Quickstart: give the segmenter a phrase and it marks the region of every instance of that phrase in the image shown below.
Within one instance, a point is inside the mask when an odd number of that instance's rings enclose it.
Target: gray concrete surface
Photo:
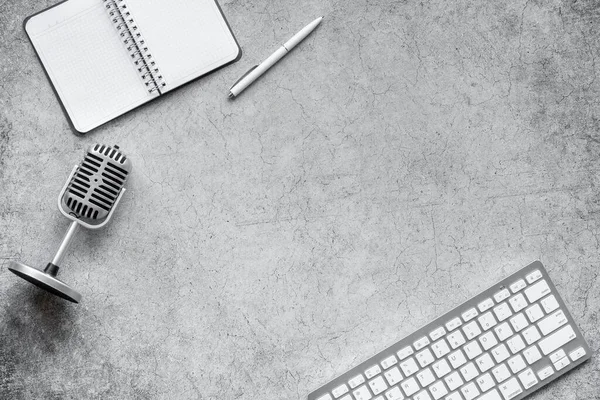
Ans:
[[[531,399],[599,399],[600,234],[599,123],[600,2],[594,1],[316,1],[221,1],[222,6],[245,53],[239,62],[129,114],[82,138],[72,134],[22,27],[23,18],[55,2],[18,0],[0,3],[0,399],[304,399],[310,391],[533,260],[542,260],[595,352],[593,360],[537,393]],[[67,258],[60,276],[84,294],[81,305],[73,305],[53,298],[9,273],[8,260],[21,260],[40,267],[49,261],[69,222],[56,210],[56,196],[85,147],[94,142],[118,143],[135,163],[126,198],[106,231],[81,233]],[[261,60],[299,28],[321,14],[326,18],[319,30],[235,101],[227,100],[227,89],[248,67]]]

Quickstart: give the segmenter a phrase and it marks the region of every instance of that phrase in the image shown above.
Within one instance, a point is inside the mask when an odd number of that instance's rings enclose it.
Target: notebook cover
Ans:
[[[35,54],[39,61],[56,97],[72,131],[77,134],[84,135],[112,121],[112,119],[100,125],[85,132],[82,132],[76,129],[71,118],[68,113],[52,81],[44,64],[39,56],[38,52],[26,29],[27,22],[33,17],[70,0],[63,0],[56,4],[46,8],[25,18],[23,24],[23,28],[34,49]],[[171,93],[188,84],[206,76],[224,67],[234,63],[241,59],[242,55],[242,51],[229,23],[226,18],[218,1],[214,0],[221,15],[228,28],[230,33],[234,40],[238,49],[238,54],[236,58],[211,70],[204,74],[190,80],[169,92],[167,94]],[[113,119],[119,118],[124,115],[141,107],[152,101],[160,98],[166,94],[162,94],[137,106]]]

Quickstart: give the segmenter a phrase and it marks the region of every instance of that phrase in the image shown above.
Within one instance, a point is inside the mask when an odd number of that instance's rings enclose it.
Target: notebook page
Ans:
[[[164,92],[175,88],[224,64],[235,59],[238,55],[240,50],[214,0],[126,0],[127,5],[141,32],[158,67],[164,78],[167,85],[162,91]]]
[[[30,18],[26,24],[26,30],[62,102],[76,129],[81,132],[86,132],[157,96],[147,92],[145,85],[135,69],[116,29],[109,18],[101,0],[70,0]]]

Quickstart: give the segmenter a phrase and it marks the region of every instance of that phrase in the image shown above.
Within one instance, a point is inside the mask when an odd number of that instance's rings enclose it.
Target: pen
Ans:
[[[230,89],[229,98],[232,98],[238,95],[290,51],[299,43],[303,40],[319,25],[323,18],[324,17],[319,17],[310,23],[286,42],[270,56],[260,64],[254,66],[243,75]]]

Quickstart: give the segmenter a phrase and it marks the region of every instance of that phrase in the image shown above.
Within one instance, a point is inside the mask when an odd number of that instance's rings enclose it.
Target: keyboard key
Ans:
[[[460,368],[460,371],[465,381],[467,382],[479,375],[478,371],[473,362],[471,362]]]
[[[441,380],[436,382],[429,387],[429,390],[433,396],[434,400],[438,400],[440,399],[447,394],[448,394],[448,391],[442,381]]]
[[[414,358],[411,357],[400,364],[402,371],[406,377],[408,377],[417,372],[419,369],[414,359]]]
[[[543,308],[546,313],[550,313],[560,307],[554,295],[551,295],[547,297],[543,299],[542,299],[541,303]]]
[[[457,330],[449,334],[447,338],[453,350],[461,346],[466,342],[461,330]]]
[[[432,331],[429,335],[432,341],[435,341],[447,333],[443,327],[438,327],[438,328]]]
[[[522,279],[519,280],[510,285],[510,289],[512,293],[516,293],[526,287],[526,284],[524,280]]]
[[[366,372],[364,372],[367,379],[370,379],[377,375],[381,372],[381,367],[380,369],[379,365],[375,365],[364,371]]]
[[[338,398],[343,395],[347,393],[349,389],[348,388],[346,385],[347,384],[343,384],[337,387],[332,390],[332,393],[335,398]]]
[[[545,356],[552,352],[561,347],[572,340],[576,337],[575,333],[570,325],[568,325],[546,337],[537,343]]]
[[[426,390],[424,390],[415,395],[414,400],[431,400],[431,398]]]
[[[480,357],[476,359],[476,363],[482,373],[484,373],[495,365],[489,353],[485,353]]]
[[[484,350],[485,351],[486,351],[498,344],[498,342],[496,338],[492,332],[490,331],[491,332],[487,332],[479,337],[479,340]]]
[[[475,321],[472,321],[466,325],[462,328],[468,340],[471,340],[480,334],[481,334],[481,331],[479,327]]]
[[[389,385],[389,386],[393,386],[402,380],[402,375],[399,370],[396,366],[384,372],[384,375]]]
[[[480,397],[478,400],[502,400],[502,398],[500,396],[500,395],[496,389],[494,389]]]
[[[430,368],[427,368],[416,374],[418,380],[421,385],[421,387],[425,388],[426,387],[435,381],[435,378]]]
[[[565,350],[561,349],[553,353],[549,356],[551,362],[554,363],[563,358],[567,356],[566,355]]]
[[[512,308],[515,313],[520,311],[525,308],[528,304],[525,298],[522,293],[520,293],[515,296],[509,299],[509,302]]]
[[[516,378],[512,378],[499,386],[500,391],[502,394],[505,400],[510,400],[514,398],[523,392],[522,388]]]
[[[518,377],[525,390],[527,390],[532,387],[538,383],[538,380],[532,370],[530,368],[518,374]]]
[[[459,393],[460,392],[456,392],[452,393],[445,398],[445,400],[463,400],[463,399]]]
[[[404,397],[401,392],[399,387],[395,387],[385,393],[386,399],[389,400],[402,400],[405,398]]]
[[[530,284],[540,279],[542,276],[541,272],[538,270],[535,271],[528,275],[526,277],[527,282]]]
[[[416,357],[421,367],[423,368],[432,363],[436,360],[435,359],[433,355],[429,349],[426,349],[421,352],[416,354]]]
[[[538,325],[543,336],[547,336],[550,333],[562,326],[566,324],[568,321],[565,315],[562,310],[559,310],[548,316],[539,322]]]
[[[438,378],[441,378],[446,375],[452,370],[445,359],[443,359],[432,365],[435,373]]]
[[[448,358],[453,368],[456,369],[465,364],[467,361],[464,355],[460,349],[450,354]]]
[[[381,360],[381,364],[384,369],[388,369],[389,368],[397,363],[397,360],[395,356],[393,354],[382,361]]]
[[[475,383],[471,382],[461,388],[461,391],[466,400],[471,400],[478,396],[480,393]]]
[[[554,364],[555,369],[558,371],[570,364],[570,361],[568,357],[564,357],[556,362]]]
[[[430,348],[434,351],[433,352],[438,359],[444,356],[450,352],[450,349],[444,339],[441,339],[433,344]]]
[[[502,364],[491,370],[497,382],[501,383],[507,379],[512,375],[505,364]]]
[[[488,298],[478,304],[478,308],[480,312],[484,312],[493,307],[494,305],[494,303],[492,299],[490,298]]]
[[[478,377],[476,380],[477,384],[478,384],[481,391],[483,393],[487,391],[495,385],[495,383],[490,373],[487,373]]]
[[[494,330],[500,341],[504,341],[505,340],[509,337],[513,335],[513,332],[510,326],[507,322],[503,322],[503,323],[497,326]]]
[[[513,373],[514,374],[515,374],[521,371],[526,368],[526,364],[521,355],[519,354],[508,360],[508,365]]]
[[[351,388],[353,389],[365,382],[365,380],[363,376],[359,374],[359,375],[356,376],[350,379],[348,382]]]
[[[411,396],[419,390],[419,386],[414,378],[409,378],[401,383],[400,385],[405,393],[406,396]]]
[[[493,312],[487,312],[479,317],[478,320],[484,331],[486,331],[490,329],[497,324],[497,322],[494,317],[492,313]]]
[[[446,329],[449,331],[451,331],[462,325],[462,320],[461,322],[460,318],[456,317],[448,322],[447,324],[446,322]]]
[[[465,323],[471,320],[477,316],[478,314],[478,313],[475,308],[471,308],[463,313],[461,316]]]
[[[399,360],[402,360],[413,354],[414,354],[414,352],[411,346],[407,346],[399,351],[397,353]]]
[[[496,317],[500,322],[503,321],[509,317],[512,316],[512,312],[510,309],[509,305],[506,303],[501,303],[501,304],[494,308],[493,310]]]
[[[585,355],[586,353],[583,347],[580,347],[570,353],[569,355],[572,361],[574,362],[576,361]]]
[[[541,355],[537,347],[537,346],[534,345],[526,349],[523,353],[528,364],[532,364],[537,361],[541,359]]]
[[[542,280],[532,286],[528,287],[524,291],[528,301],[531,303],[533,303],[550,293],[550,289],[546,281]]]
[[[515,332],[518,332],[523,329],[529,325],[529,323],[523,313],[520,313],[513,317],[509,320]]]
[[[459,387],[463,385],[463,381],[461,377],[458,373],[457,371],[454,371],[444,379],[447,385],[449,390],[452,391]]]
[[[471,360],[478,356],[482,353],[482,351],[477,341],[473,341],[465,345],[463,349],[469,360]]]
[[[536,302],[536,304],[526,310],[526,313],[528,317],[530,322],[533,323],[537,321],[542,318],[544,314],[540,306]]]
[[[503,289],[495,294],[494,295],[494,300],[498,303],[502,302],[504,300],[509,297],[510,297],[510,293],[507,289]]]
[[[363,385],[353,391],[354,398],[357,400],[370,400],[372,397],[371,392],[370,394],[369,390],[366,385]]]
[[[507,349],[505,345],[506,344],[501,343],[501,344],[492,350],[492,355],[493,355],[496,362],[497,363],[499,363],[509,358],[510,354]]]
[[[339,400],[353,400],[352,396],[349,394],[346,395],[342,398]],[[375,400],[377,400],[376,398]]]
[[[528,345],[530,345],[540,339],[541,337],[535,325],[533,325],[529,327],[522,331],[523,338],[524,338]]]
[[[427,336],[425,336],[413,343],[413,345],[416,351],[417,351],[421,349],[430,344],[430,342]]]
[[[318,400],[333,400],[330,394],[326,394],[322,396],[317,399]]]
[[[554,373],[552,366],[548,366],[538,371],[538,377],[541,379],[539,380],[544,380],[546,379]]]
[[[519,334],[516,335],[507,340],[507,344],[512,353],[515,354],[519,352],[525,348],[525,344]]]
[[[388,388],[382,376],[377,376],[376,378],[370,381],[369,382],[369,386],[371,389],[374,395],[378,395],[378,394],[383,392],[384,391]]]

